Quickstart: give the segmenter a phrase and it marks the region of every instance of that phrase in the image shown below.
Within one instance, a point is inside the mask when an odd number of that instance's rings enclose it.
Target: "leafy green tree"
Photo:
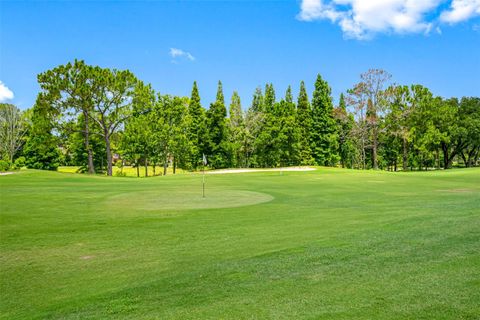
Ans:
[[[94,93],[93,99],[94,103],[94,111],[90,114],[90,118],[97,123],[100,128],[100,133],[104,140],[106,153],[107,167],[107,175],[111,176],[113,164],[112,157],[112,138],[118,130],[132,114],[132,102],[136,93],[136,87],[142,83],[128,70],[117,70],[103,69],[99,67],[94,67],[91,71],[93,76],[94,82],[92,89]]]
[[[259,125],[261,128],[257,134],[254,144],[255,144],[255,154],[256,164],[262,167],[273,167],[278,165],[280,161],[280,155],[278,149],[278,137],[280,129],[280,123],[275,111],[281,109],[276,106],[275,95],[275,91],[272,84],[267,84],[265,88],[264,105],[264,110],[262,113],[262,117],[258,117],[263,121]]]
[[[297,101],[296,120],[296,124],[299,129],[299,135],[300,139],[299,144],[299,150],[301,162],[302,165],[312,165],[315,161],[312,156],[312,151],[310,145],[310,134],[312,118],[311,109],[304,81],[302,81],[300,85],[300,89]]]
[[[50,101],[48,102],[64,116],[56,119],[55,127],[61,131],[68,135],[76,133],[80,133],[83,138],[84,148],[87,154],[86,161],[86,165],[90,174],[95,173],[93,151],[90,145],[91,135],[91,118],[93,110],[95,87],[94,89],[95,77],[94,68],[85,64],[84,61],[76,60],[74,62],[59,66],[38,75],[38,82],[44,94],[44,99]],[[83,115],[82,122],[83,128],[71,122],[79,118],[79,114]]]
[[[172,118],[170,122],[171,131],[170,140],[170,148],[173,166],[173,172],[175,175],[177,166],[184,168],[188,167],[188,155],[192,148],[191,142],[188,139],[187,133],[188,125],[188,116],[187,114],[188,98],[180,97],[173,97],[172,106]]]
[[[293,98],[290,85],[286,92],[285,99],[276,104],[277,111],[276,112],[276,118],[279,123],[279,129],[277,141],[280,161],[279,162],[280,166],[285,166],[298,165],[300,162],[300,131],[297,125],[295,109],[295,103],[293,102]]]
[[[461,125],[464,129],[465,134],[464,140],[466,140],[466,145],[460,152],[460,154],[466,167],[470,167],[476,165],[480,154],[480,98],[476,97],[465,97],[461,99],[459,109],[459,120]]]
[[[31,120],[32,124],[28,134],[23,152],[26,159],[25,163],[28,168],[48,170],[56,170],[62,161],[62,156],[58,147],[59,141],[53,134],[55,120],[54,119],[59,116],[58,111],[49,104],[43,93],[40,93],[33,108]]]
[[[198,83],[194,82],[188,107],[188,117],[187,121],[188,125],[188,140],[192,143],[192,148],[190,156],[190,161],[192,168],[196,168],[199,164],[202,157],[202,153],[205,151],[206,139],[206,126],[205,111],[201,105],[200,97],[197,84]]]
[[[13,164],[15,155],[19,152],[24,143],[25,135],[27,131],[27,120],[24,115],[15,105],[0,103],[0,154],[4,159],[9,161],[10,164]]]
[[[252,103],[250,108],[252,112],[258,112],[256,113],[264,112],[265,110],[265,105],[264,100],[265,100],[261,87],[257,87],[255,90],[253,97]]]
[[[340,96],[339,105],[338,107],[334,109],[334,117],[336,121],[337,125],[338,133],[338,139],[340,162],[343,168],[345,167],[352,168],[355,158],[355,144],[352,138],[352,131],[355,121],[353,115],[348,113],[346,106],[345,98],[342,92]]]
[[[232,165],[235,167],[241,167],[246,165],[245,160],[243,156],[242,148],[245,137],[245,123],[241,103],[240,97],[236,91],[234,91],[232,96],[230,105],[229,110],[229,117],[228,121],[230,142],[232,153]]]
[[[276,102],[275,91],[272,83],[268,84],[266,84],[265,89],[265,93],[263,101],[264,103],[264,107],[263,112],[273,114],[274,112],[275,100]]]
[[[318,74],[315,84],[315,88],[311,105],[312,107],[312,118],[311,133],[310,137],[312,153],[316,163],[320,165],[333,166],[339,161],[338,150],[338,146],[336,122],[333,116],[333,104],[331,94],[331,90],[327,82]]]
[[[217,100],[211,104],[206,116],[207,120],[208,136],[208,145],[207,154],[209,157],[209,164],[215,168],[220,168],[227,167],[230,163],[229,143],[228,141],[226,121],[227,112],[224,100],[223,90],[221,81],[218,84],[217,96]]]

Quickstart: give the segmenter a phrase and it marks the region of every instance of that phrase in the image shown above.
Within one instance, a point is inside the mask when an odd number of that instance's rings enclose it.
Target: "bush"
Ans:
[[[0,171],[5,171],[9,170],[10,166],[10,163],[9,162],[4,160],[0,160]]]
[[[120,177],[126,177],[126,172],[117,171],[115,174],[115,176]]]
[[[20,156],[22,157],[17,158],[14,163],[15,167],[19,169],[25,166],[26,159],[24,158],[26,157]]]
[[[120,169],[123,167],[123,160],[120,159],[115,162],[115,166]]]

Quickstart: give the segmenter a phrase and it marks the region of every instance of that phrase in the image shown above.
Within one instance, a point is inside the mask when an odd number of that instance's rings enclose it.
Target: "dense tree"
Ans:
[[[230,165],[230,157],[227,126],[226,122],[227,112],[224,99],[222,84],[219,80],[217,92],[217,98],[215,102],[211,104],[206,116],[207,120],[208,136],[208,142],[206,152],[209,157],[209,164],[214,168],[223,168]]]
[[[202,106],[196,82],[194,82],[190,98],[156,94],[150,85],[145,85],[130,72],[107,69],[87,65],[82,61],[75,61],[40,74],[38,78],[41,90],[31,114],[31,122],[25,139],[20,138],[14,148],[7,149],[6,117],[1,115],[2,156],[12,162],[15,154],[25,156],[27,167],[54,169],[60,164],[77,165],[89,172],[102,172],[105,162],[107,174],[111,176],[113,152],[121,168],[124,163],[136,165],[138,176],[141,164],[145,167],[145,176],[149,175],[149,165],[153,165],[153,175],[157,165],[163,165],[165,175],[169,165],[186,169],[196,169],[201,162],[202,154],[207,154],[210,167],[267,167],[316,164],[334,166],[340,161],[341,167],[396,169],[401,164],[404,169],[428,169],[435,166],[447,169],[455,165],[477,166],[480,153],[480,113],[479,98],[445,99],[435,96],[426,88],[420,85],[406,86],[396,85],[386,88],[391,76],[383,70],[372,69],[361,75],[361,81],[348,91],[348,96],[341,95],[338,106],[334,108],[329,85],[321,76],[317,77],[311,103],[308,98],[305,83],[301,82],[296,105],[290,86],[286,91],[284,98],[277,101],[273,83],[265,84],[265,95],[259,87],[255,90],[251,106],[244,114],[237,91],[233,93],[227,114],[222,83],[218,83],[216,99],[206,112]],[[14,115],[20,115],[18,109],[11,109]]]
[[[232,155],[232,165],[235,167],[240,167],[246,165],[244,156],[244,152],[242,152],[242,148],[244,144],[245,136],[245,123],[241,103],[240,97],[236,91],[234,91],[232,96],[230,105],[229,110],[229,120],[228,118],[229,133]]]
[[[134,98],[136,88],[140,83],[136,77],[129,71],[103,69],[99,67],[93,68],[94,107],[93,111],[90,115],[91,119],[99,125],[101,134],[105,142],[105,146],[107,165],[107,175],[112,176],[112,137],[124,123],[132,114],[132,102]]]
[[[384,70],[380,69],[371,69],[361,75],[361,82],[355,85],[353,89],[349,90],[351,104],[355,105],[358,112],[360,112],[361,125],[360,129],[362,142],[364,148],[368,147],[371,150],[372,164],[373,169],[378,169],[378,140],[382,114],[385,110],[386,103],[385,88],[391,78],[390,74]],[[370,139],[370,145],[366,142],[365,131],[367,131]]]
[[[352,135],[352,131],[355,121],[353,115],[348,113],[346,106],[345,98],[342,92],[340,98],[338,107],[334,111],[334,115],[337,125],[338,133],[338,137],[340,162],[342,167],[348,167],[352,169],[355,158],[355,148],[353,139]]]
[[[85,64],[84,61],[75,60],[74,62],[59,66],[38,75],[38,82],[44,94],[42,98],[60,113],[65,113],[65,117],[59,117],[54,125],[57,129],[62,130],[67,134],[80,133],[85,147],[87,164],[87,171],[91,174],[95,172],[93,156],[93,151],[90,145],[91,135],[91,127],[90,123],[93,110],[93,97],[96,92],[93,86],[95,82],[95,78],[94,68]],[[71,121],[77,121],[79,112],[82,116],[81,123],[82,127],[72,124]],[[63,120],[66,120],[66,124]]]
[[[32,123],[23,151],[23,153],[26,159],[26,165],[28,168],[49,170],[56,170],[62,161],[62,156],[58,146],[59,142],[57,138],[53,133],[55,120],[53,120],[59,116],[58,110],[51,107],[45,98],[44,94],[40,93],[33,108],[31,121]]]
[[[326,81],[318,74],[315,86],[312,102],[312,116],[310,140],[313,157],[316,163],[320,165],[333,166],[339,161],[338,150],[337,130],[335,120],[333,116],[333,104],[331,94],[331,89]]]
[[[23,144],[25,135],[27,130],[27,120],[24,115],[15,105],[0,103],[0,154],[4,159],[9,161],[10,164],[13,164],[15,154],[19,151]]]
[[[459,122],[464,129],[463,133],[466,146],[459,151],[465,166],[468,167],[475,165],[479,158],[480,154],[480,98],[476,97],[465,97],[461,99],[459,109]]]
[[[201,102],[198,87],[196,82],[194,82],[188,107],[188,130],[188,139],[192,144],[192,149],[189,157],[190,159],[190,164],[192,168],[197,168],[198,164],[199,164],[202,157],[202,153],[205,151],[206,137],[206,129],[205,112],[201,104]]]
[[[314,163],[314,160],[312,156],[312,151],[310,146],[311,122],[312,121],[311,114],[311,107],[309,102],[308,95],[306,90],[304,81],[301,81],[299,94],[297,100],[296,121],[296,125],[299,129],[299,135],[300,139],[299,144],[299,156],[301,160],[301,164],[306,165],[310,165]]]

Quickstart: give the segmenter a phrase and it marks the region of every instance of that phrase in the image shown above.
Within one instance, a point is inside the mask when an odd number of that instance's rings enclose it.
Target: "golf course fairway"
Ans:
[[[206,176],[206,196],[202,199],[202,175],[198,174],[145,178],[120,178],[28,170],[0,177],[0,319],[480,319],[480,168],[438,171],[398,173],[319,168],[309,172],[264,172],[210,175]]]

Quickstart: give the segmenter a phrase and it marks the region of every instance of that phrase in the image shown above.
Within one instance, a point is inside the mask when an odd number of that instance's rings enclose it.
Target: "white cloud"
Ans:
[[[14,98],[14,94],[1,80],[0,82],[0,102],[5,102]]]
[[[170,53],[169,53],[172,58],[175,59],[179,57],[183,57],[191,61],[195,61],[195,57],[191,54],[181,49],[175,48],[170,48]]]
[[[440,18],[437,12],[440,5],[448,0],[301,0],[301,10],[297,17],[302,21],[328,20],[339,25],[347,38],[366,39],[377,33],[429,33],[435,27],[440,22],[456,23],[470,18],[480,13],[480,0],[451,0],[449,9],[441,13]]]
[[[480,15],[480,0],[453,0],[449,10],[442,12],[440,17],[441,21],[453,24],[456,23],[467,20],[473,17]]]

